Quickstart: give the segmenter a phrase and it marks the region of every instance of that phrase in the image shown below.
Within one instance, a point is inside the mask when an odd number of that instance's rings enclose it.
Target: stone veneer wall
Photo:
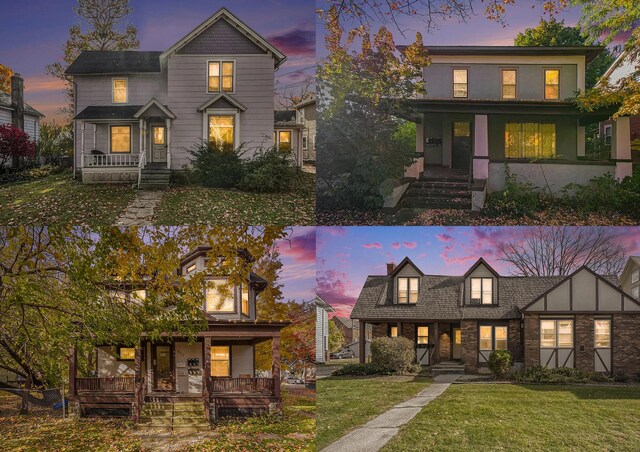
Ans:
[[[477,348],[478,340],[478,328],[477,321],[473,320],[462,320],[460,326],[461,326],[462,342],[461,356],[462,360],[465,365],[465,371],[475,373],[478,369],[478,352]]]

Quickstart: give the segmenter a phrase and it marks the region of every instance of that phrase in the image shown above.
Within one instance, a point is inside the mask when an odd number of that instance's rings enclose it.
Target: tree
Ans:
[[[301,82],[301,85],[296,88],[289,89],[285,88],[279,96],[277,96],[279,106],[285,109],[290,109],[294,106],[313,97],[315,94],[312,88],[315,82],[313,76],[308,76]]]
[[[59,125],[55,123],[41,123],[40,130],[39,139],[37,144],[38,156],[54,157],[71,156],[73,153],[73,130],[71,122],[65,125]]]
[[[519,238],[498,245],[498,253],[500,260],[512,265],[515,269],[513,274],[520,276],[535,276],[568,275],[584,265],[597,273],[605,275],[618,275],[622,270],[625,263],[624,247],[617,241],[619,234],[612,228],[582,227],[539,227],[527,229]]]
[[[68,66],[79,56],[82,51],[90,50],[109,51],[137,49],[139,45],[137,38],[137,30],[134,26],[124,23],[125,19],[130,15],[133,10],[128,0],[79,0],[74,10],[84,23],[80,25],[74,25],[69,28],[69,38],[63,48],[64,54],[63,63],[58,62],[50,64],[46,68],[47,73],[67,82],[67,93],[70,104],[67,113],[72,114],[73,110],[73,86],[64,73]],[[88,28],[85,32],[82,25]]]
[[[0,92],[11,93],[11,78],[14,74],[14,71],[10,68],[4,65],[0,64]]]
[[[10,124],[0,125],[0,169],[4,168],[4,166],[9,160],[18,161],[22,158],[31,158],[35,157],[36,149],[36,144],[24,131],[13,125]]]
[[[534,28],[529,28],[522,32],[518,33],[514,41],[515,46],[586,46],[588,38],[583,35],[579,27],[571,27],[565,25],[564,20],[558,22],[553,16],[549,21],[541,19],[539,25]],[[586,79],[585,83],[587,89],[595,86],[599,79],[606,71],[614,61],[614,57],[609,50],[605,48],[600,54],[589,63],[586,69]]]
[[[345,339],[343,334],[332,319],[329,322],[329,352],[336,352],[340,350],[345,344]]]

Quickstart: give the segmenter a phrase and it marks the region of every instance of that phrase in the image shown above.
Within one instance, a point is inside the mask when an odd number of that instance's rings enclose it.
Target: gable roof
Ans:
[[[299,104],[294,104],[292,108],[297,109],[303,108],[309,105],[317,103],[316,102],[315,94],[311,96],[311,97],[298,103]]]
[[[260,35],[234,15],[230,11],[223,7],[164,52],[161,54],[161,58],[165,58],[183,47],[198,36],[213,24],[222,19],[226,20],[229,23],[245,34],[246,37],[255,43],[265,51],[271,53],[276,61],[276,68],[282,64],[286,59],[285,55]]]
[[[296,126],[296,114],[295,110],[274,110],[274,124],[278,126]]]
[[[464,274],[464,278],[466,279],[475,269],[481,265],[484,265],[496,278],[500,278],[500,275],[483,259],[485,258],[480,257],[472,267]]]
[[[65,74],[70,75],[107,74],[152,73],[161,73],[160,56],[163,52],[155,51],[83,51],[65,71]]]
[[[4,108],[6,109],[13,110],[11,99],[11,95],[7,93],[0,91],[0,108]],[[35,116],[41,118],[45,116],[25,102],[24,105],[25,113],[26,115]]]
[[[410,265],[422,276],[424,276],[423,272],[407,257],[406,257],[397,265],[389,276],[391,277],[395,277],[401,269],[405,267],[406,265]]]
[[[610,85],[615,85],[623,78],[633,74],[636,70],[634,63],[631,59],[628,51],[626,49],[617,57],[607,70],[601,77],[601,83],[606,79],[608,79]]]
[[[349,318],[345,318],[337,316],[334,316],[331,320],[338,321],[348,329],[353,329],[353,320]]]
[[[335,312],[334,308],[330,306],[327,302],[323,300],[320,296],[316,295],[315,300],[314,300],[317,307],[323,309],[328,312]]]
[[[198,106],[198,111],[203,111],[205,110],[219,101],[224,101],[241,111],[246,111],[247,107],[230,95],[224,93],[220,93],[207,101],[199,107]]]
[[[135,113],[134,118],[138,118],[151,107],[155,106],[161,110],[166,116],[172,119],[176,118],[175,114],[166,106],[162,105],[154,96],[148,103]]]
[[[632,267],[636,267],[640,266],[640,256],[630,256],[627,261],[623,270],[620,276],[620,281],[622,281],[626,279],[627,275],[632,269]]]

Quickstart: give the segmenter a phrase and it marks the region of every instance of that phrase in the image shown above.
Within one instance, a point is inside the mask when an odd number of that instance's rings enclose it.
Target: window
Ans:
[[[111,126],[110,129],[111,151],[113,153],[131,153],[131,126]]]
[[[640,287],[635,287],[633,288],[632,289],[632,294],[633,298],[638,299],[640,299]]]
[[[530,159],[539,158],[554,158],[556,155],[556,133],[555,124],[547,123],[506,123],[505,128],[505,154],[506,158],[526,158]]]
[[[206,312],[212,312],[231,313],[235,312],[235,307],[233,294],[226,280],[211,280],[210,283],[213,283],[213,287],[207,287],[206,292]],[[223,286],[227,286],[226,288],[221,287]]]
[[[398,327],[396,326],[390,326],[390,331],[389,333],[390,337],[397,337],[398,335]]]
[[[186,271],[188,274],[191,273],[196,270],[197,267],[195,263],[187,267]]]
[[[467,69],[453,69],[453,98],[468,98],[468,73]]]
[[[165,127],[154,127],[153,130],[154,144],[157,145],[164,145],[166,144],[166,140]]]
[[[231,150],[235,149],[235,115],[209,115],[209,142],[214,144],[215,146],[224,150]]]
[[[211,346],[211,377],[230,377],[230,346]]]
[[[305,131],[303,136],[302,139],[302,146],[303,150],[307,150],[308,148],[308,132]]]
[[[131,361],[135,360],[135,348],[131,347],[120,347],[118,351],[119,360],[122,361]]]
[[[611,144],[612,140],[612,126],[610,125],[605,125],[604,128],[604,140],[605,144]]]
[[[243,284],[241,290],[241,313],[246,316],[249,316],[249,292],[248,285],[244,284]]]
[[[411,303],[417,303],[418,298],[419,286],[419,278],[413,277],[409,278],[405,277],[401,277],[397,279],[398,283],[398,303],[402,304]]]
[[[234,62],[230,61],[210,61],[208,65],[208,92],[212,93],[225,92],[234,92]]]
[[[594,344],[595,348],[611,348],[611,319],[594,319]]]
[[[573,320],[569,319],[564,320],[541,320],[540,325],[540,348],[573,348]]]
[[[282,151],[289,151],[292,149],[292,145],[291,140],[292,135],[291,131],[279,131],[278,134],[278,148]]]
[[[503,350],[507,350],[507,326],[480,326],[480,350],[484,351]]]
[[[128,101],[127,79],[113,79],[113,103],[127,103]]]
[[[417,329],[417,343],[420,344],[428,344],[428,326],[418,326]]]
[[[493,304],[492,289],[493,282],[493,278],[471,278],[471,304]]]
[[[517,71],[514,69],[502,69],[502,99],[516,99],[516,87]]]
[[[456,137],[470,137],[470,122],[454,122],[453,125],[453,136]]]
[[[559,99],[559,69],[547,69],[544,71],[545,83],[545,99],[549,99],[553,100],[555,99]]]
[[[640,279],[640,270],[635,270],[632,274],[632,283],[635,283],[639,281]]]

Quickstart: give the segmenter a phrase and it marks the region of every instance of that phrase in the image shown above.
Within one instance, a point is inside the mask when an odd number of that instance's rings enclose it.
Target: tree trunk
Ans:
[[[32,384],[32,379],[30,374],[28,374],[25,381],[25,386],[24,391],[22,395],[20,414],[24,415],[28,414],[29,410],[28,398],[29,394],[29,389],[31,388]]]

